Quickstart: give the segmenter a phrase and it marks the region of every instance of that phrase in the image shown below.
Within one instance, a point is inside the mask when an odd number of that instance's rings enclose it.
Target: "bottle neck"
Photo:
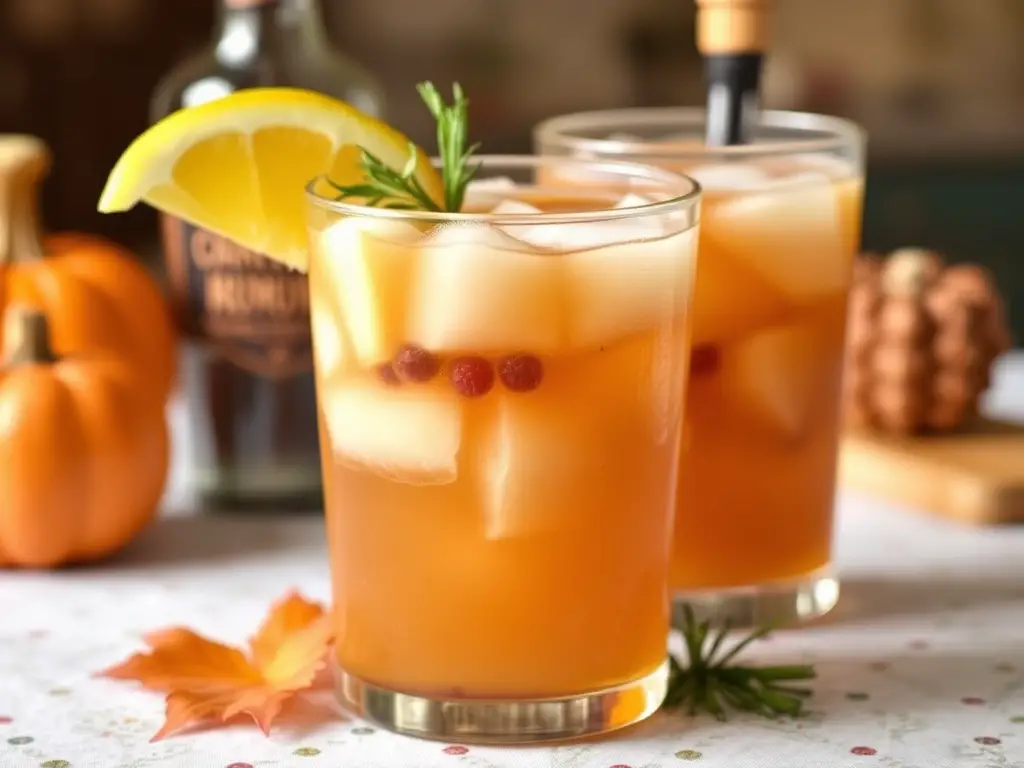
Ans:
[[[220,0],[215,37],[217,58],[227,65],[243,64],[260,55],[291,51],[309,52],[327,46],[327,41],[318,0]]]

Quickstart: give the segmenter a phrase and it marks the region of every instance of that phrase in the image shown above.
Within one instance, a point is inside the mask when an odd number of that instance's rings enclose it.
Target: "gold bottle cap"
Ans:
[[[703,55],[761,53],[767,49],[769,42],[769,24],[772,0],[696,0],[698,6],[697,21],[697,48]]]

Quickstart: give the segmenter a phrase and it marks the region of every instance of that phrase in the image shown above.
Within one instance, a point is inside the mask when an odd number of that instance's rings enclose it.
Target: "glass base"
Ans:
[[[799,624],[824,615],[836,606],[839,595],[839,582],[831,568],[825,568],[797,579],[724,589],[712,589],[689,592],[675,592],[672,602],[672,627],[682,627],[684,620],[683,607],[689,605],[698,621],[708,620],[713,624],[720,625],[727,621],[735,628],[759,627],[768,624],[781,626]]]
[[[609,732],[635,724],[649,717],[660,707],[667,690],[668,666],[667,661],[647,676],[626,684],[586,694],[561,698],[529,699],[432,699],[377,687],[335,667],[335,689],[342,706],[379,726],[400,734],[427,739],[469,744],[511,745],[567,740]]]

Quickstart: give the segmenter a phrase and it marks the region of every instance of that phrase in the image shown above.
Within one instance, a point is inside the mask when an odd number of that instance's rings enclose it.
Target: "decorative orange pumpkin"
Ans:
[[[49,344],[47,319],[39,310],[14,305],[5,311],[3,364],[0,383],[0,567],[50,567],[102,558],[125,546],[153,519],[162,494],[168,470],[169,440],[163,404],[147,389],[146,374],[119,356],[104,352],[57,358]]]
[[[150,390],[164,401],[173,390],[177,361],[176,335],[170,310],[158,285],[135,256],[121,247],[97,236],[77,233],[63,233],[41,238],[37,215],[38,186],[49,168],[49,154],[44,142],[28,135],[0,135],[0,307],[15,303],[26,303],[44,310],[50,324],[53,349],[61,356],[103,350],[132,359],[148,376]]]

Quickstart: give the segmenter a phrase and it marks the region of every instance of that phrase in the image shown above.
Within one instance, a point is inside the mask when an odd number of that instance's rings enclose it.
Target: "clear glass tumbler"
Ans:
[[[461,214],[386,210],[336,202],[314,180],[309,191],[311,314],[328,533],[336,623],[337,690],[345,706],[389,729],[414,736],[479,743],[526,743],[602,733],[640,721],[656,710],[665,694],[669,547],[678,471],[699,201],[699,185],[672,173],[635,164],[535,157],[486,157]],[[557,183],[565,175],[589,174],[596,182],[585,188]]]
[[[838,408],[848,288],[859,242],[862,203],[864,133],[850,122],[818,115],[764,111],[751,145],[712,148],[704,145],[705,113],[702,109],[656,108],[583,113],[552,118],[535,128],[535,150],[544,154],[644,162],[692,176],[702,185],[704,196],[693,313],[692,356],[671,575],[676,621],[687,603],[702,615],[740,625],[804,620],[828,612],[838,600],[838,583],[831,563],[834,492],[839,434]]]

